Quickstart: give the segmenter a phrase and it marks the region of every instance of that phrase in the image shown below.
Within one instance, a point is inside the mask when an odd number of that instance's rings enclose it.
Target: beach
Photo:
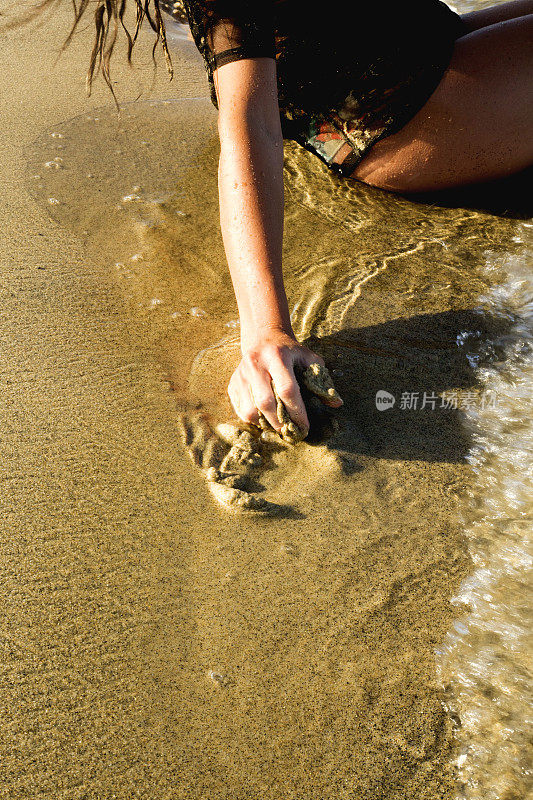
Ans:
[[[6,88],[0,97],[3,138],[1,397],[3,721],[0,787],[4,798],[195,800],[453,800],[457,795],[458,716],[437,666],[437,652],[467,607],[452,601],[474,568],[463,509],[479,480],[468,459],[474,436],[465,421],[468,410],[490,401],[472,354],[510,331],[505,316],[478,312],[479,301],[502,279],[502,269],[486,270],[488,251],[497,265],[522,248],[515,218],[477,208],[417,202],[339,180],[293,143],[286,143],[284,272],[296,330],[323,354],[345,403],[332,434],[298,446],[266,450],[256,492],[279,510],[275,515],[239,514],[218,505],[183,429],[184,424],[210,448],[219,423],[235,422],[224,389],[238,356],[238,320],[218,230],[216,118],[199,54],[177,25],[168,34],[176,78],[169,84],[162,58],[153,80],[150,31],[144,28],[134,50],[135,74],[118,49],[111,68],[122,111],[119,120],[108,90],[100,79],[87,100],[83,84],[91,37],[80,33],[54,67],[52,62],[69,28],[69,7],[42,22],[4,35],[1,63]],[[375,396],[383,391],[396,398],[393,408],[379,410]]]

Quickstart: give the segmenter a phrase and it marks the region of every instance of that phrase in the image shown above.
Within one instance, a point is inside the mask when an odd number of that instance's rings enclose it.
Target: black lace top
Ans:
[[[463,32],[461,19],[440,0],[336,0],[322,7],[323,19],[310,12],[310,0],[182,0],[193,38],[206,66],[213,104],[218,105],[213,80],[214,69],[237,59],[264,56],[275,58],[277,67],[278,95],[284,137],[295,139],[317,155],[330,167],[347,175],[374,142],[402,126],[423,104],[437,85],[449,61],[455,38]]]

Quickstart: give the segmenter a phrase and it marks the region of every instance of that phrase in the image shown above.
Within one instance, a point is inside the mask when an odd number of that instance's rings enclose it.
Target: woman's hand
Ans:
[[[234,410],[243,421],[258,424],[258,408],[275,430],[280,431],[272,382],[290,417],[302,431],[308,432],[309,422],[294,372],[295,365],[305,368],[313,363],[324,364],[321,358],[297,342],[292,331],[288,304],[283,283],[282,265],[284,202],[283,167],[283,139],[277,91],[276,63],[274,58],[258,57],[230,62],[213,71],[219,106],[218,128],[221,144],[218,175],[221,228],[225,251],[235,292],[241,325],[241,362],[230,380],[228,391]]]
[[[309,428],[309,421],[294,371],[295,366],[307,367],[314,362],[324,365],[323,359],[301,344],[292,335],[281,329],[269,329],[255,336],[254,342],[248,341],[242,345],[242,360],[230,379],[228,393],[233,407],[238,416],[245,422],[259,424],[258,408],[273,428],[279,432],[281,428],[276,412],[276,403],[271,384],[273,383],[291,418],[306,433]],[[343,401],[332,401],[331,405],[337,407]]]

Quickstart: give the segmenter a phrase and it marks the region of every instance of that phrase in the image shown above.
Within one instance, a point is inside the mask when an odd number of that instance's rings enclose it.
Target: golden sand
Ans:
[[[453,733],[436,680],[434,650],[454,619],[449,600],[469,567],[455,501],[468,484],[467,446],[457,413],[447,410],[376,410],[375,392],[467,391],[474,378],[456,336],[484,325],[469,311],[488,280],[476,271],[484,251],[512,232],[511,223],[467,210],[432,208],[334,180],[312,157],[287,146],[286,272],[288,290],[300,331],[324,355],[344,402],[338,435],[275,452],[257,478],[266,499],[284,508],[277,518],[228,516],[211,497],[205,475],[191,462],[179,434],[179,420],[200,413],[214,426],[231,420],[224,384],[238,356],[232,329],[236,314],[218,232],[213,112],[206,101],[129,105],[118,125],[107,89],[97,86],[89,102],[82,92],[88,40],[80,34],[54,70],[51,62],[64,34],[47,24],[5,37],[0,62],[9,92],[1,95],[2,153],[2,461],[3,732],[1,746],[2,792],[8,798],[203,800],[434,800],[453,797]],[[174,40],[176,82],[169,86],[162,66],[150,96],[154,101],[206,94],[205,74],[189,42]],[[138,88],[118,57],[114,67],[121,100],[134,99]],[[139,77],[150,87],[149,35],[138,44]]]

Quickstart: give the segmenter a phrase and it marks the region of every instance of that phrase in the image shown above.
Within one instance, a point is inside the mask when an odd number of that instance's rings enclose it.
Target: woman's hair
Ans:
[[[72,27],[61,47],[60,53],[64,51],[71,41],[81,20],[93,8],[95,33],[86,79],[87,92],[89,96],[94,78],[100,71],[118,106],[110,77],[110,61],[120,28],[124,31],[128,44],[127,59],[131,64],[132,50],[145,17],[156,35],[152,50],[152,58],[155,64],[155,54],[158,43],[161,44],[170,78],[173,78],[173,67],[167,43],[165,27],[161,12],[160,0],[129,0],[135,4],[136,19],[134,32],[130,33],[124,21],[128,0],[71,0],[74,17]],[[1,25],[5,29],[14,28],[32,21],[47,9],[64,6],[64,0],[42,0],[30,8],[28,13]],[[175,15],[185,20],[185,13],[179,0],[173,2]]]

